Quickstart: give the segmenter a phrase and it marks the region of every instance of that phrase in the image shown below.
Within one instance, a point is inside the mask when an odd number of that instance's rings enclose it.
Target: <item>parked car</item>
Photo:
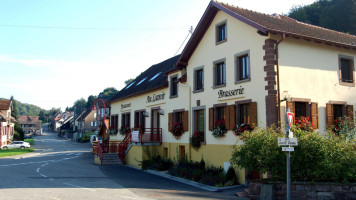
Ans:
[[[22,148],[22,149],[26,148],[30,148],[30,144],[28,142],[20,141],[15,141],[10,144],[6,145],[5,146],[4,144],[3,149],[14,148]]]

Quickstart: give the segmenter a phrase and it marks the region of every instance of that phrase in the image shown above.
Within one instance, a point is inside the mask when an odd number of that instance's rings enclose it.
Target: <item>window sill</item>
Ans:
[[[171,99],[179,97],[177,96],[179,95],[176,95],[168,97]]]
[[[200,89],[198,90],[194,90],[193,93],[197,93],[204,92],[204,89]]]
[[[214,85],[212,88],[214,89],[221,88],[226,86],[226,83],[219,85]]]
[[[250,82],[251,80],[251,78],[245,78],[247,79],[239,80],[235,80],[235,84],[239,84],[247,82]]]
[[[216,46],[221,44],[227,42],[227,39],[219,41],[216,41]]]
[[[206,145],[206,141],[202,142],[199,144],[203,145]]]
[[[339,84],[343,86],[355,87],[355,82],[349,83],[351,82],[342,82],[340,79]]]

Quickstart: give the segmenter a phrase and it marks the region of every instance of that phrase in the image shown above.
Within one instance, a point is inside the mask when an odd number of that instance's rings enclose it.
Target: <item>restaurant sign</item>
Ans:
[[[163,91],[161,94],[154,94],[150,96],[147,96],[147,100],[146,103],[154,102],[162,100],[164,100],[165,94]]]
[[[239,89],[229,90],[223,91],[225,90],[220,90],[218,93],[218,98],[228,97],[233,96],[243,95],[244,93],[245,88],[244,90],[241,85]]]

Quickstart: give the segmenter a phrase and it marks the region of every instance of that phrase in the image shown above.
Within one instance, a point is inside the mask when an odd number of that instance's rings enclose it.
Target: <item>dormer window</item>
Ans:
[[[216,43],[217,45],[226,41],[227,39],[227,29],[226,20],[222,22],[221,22],[216,25]]]

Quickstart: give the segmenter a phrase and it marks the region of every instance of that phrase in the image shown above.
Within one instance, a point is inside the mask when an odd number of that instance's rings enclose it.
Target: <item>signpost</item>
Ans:
[[[291,198],[291,189],[290,162],[290,152],[294,151],[294,147],[290,147],[292,146],[296,146],[298,145],[298,141],[297,138],[293,138],[293,134],[294,133],[290,132],[290,128],[293,124],[294,120],[294,113],[289,112],[289,108],[286,109],[287,113],[287,119],[286,119],[288,122],[286,128],[286,137],[284,138],[278,138],[278,145],[281,146],[288,146],[286,147],[282,147],[282,151],[288,152],[287,153],[287,158],[286,156],[287,164],[287,200],[290,200]]]

